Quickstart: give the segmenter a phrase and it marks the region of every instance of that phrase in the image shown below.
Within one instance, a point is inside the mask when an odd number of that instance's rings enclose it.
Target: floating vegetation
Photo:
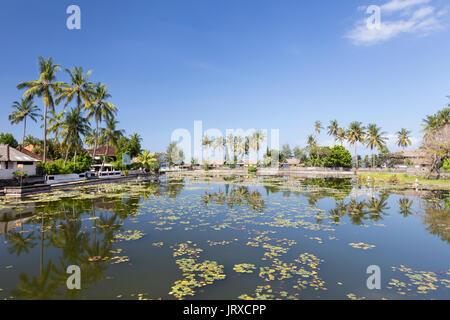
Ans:
[[[366,244],[362,242],[358,242],[360,243],[349,243],[350,246],[354,248],[365,250],[371,249],[377,247],[374,245]]]
[[[244,263],[245,264],[238,264],[234,265],[233,269],[235,272],[242,273],[253,273],[256,268],[256,266],[252,264],[248,264]]]
[[[391,279],[387,288],[396,290],[398,294],[404,295],[408,292],[413,292],[420,294],[426,294],[432,291],[438,290],[441,286],[445,288],[450,289],[450,269],[446,272],[441,272],[417,271],[402,265],[398,267],[392,267],[393,271],[401,272],[404,279],[404,282],[396,279]]]
[[[349,299],[354,300],[363,300],[367,298],[363,297],[357,297],[355,294],[351,293],[346,295]]]
[[[164,244],[164,242],[155,242],[157,243],[152,243],[152,246],[156,247],[160,247],[159,248],[163,246]]]
[[[174,248],[173,257],[186,256],[191,256],[198,257],[200,253],[204,250],[200,248],[196,248],[197,244],[190,242],[192,241],[187,241],[186,243],[182,243],[174,246],[171,248]]]
[[[115,240],[118,241],[128,241],[141,239],[145,234],[143,232],[136,230],[128,230],[122,233],[117,233],[114,237]]]

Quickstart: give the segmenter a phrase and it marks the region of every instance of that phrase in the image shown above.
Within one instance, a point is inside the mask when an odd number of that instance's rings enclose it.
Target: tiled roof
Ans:
[[[0,161],[24,162],[37,162],[41,160],[39,160],[11,147],[8,145],[4,144],[0,144]]]
[[[96,156],[100,156],[105,155],[106,151],[107,152],[106,156],[113,157],[117,156],[116,155],[116,152],[114,147],[112,146],[106,147],[108,146],[99,146],[96,151]],[[91,149],[86,151],[91,154],[92,156],[95,150]]]

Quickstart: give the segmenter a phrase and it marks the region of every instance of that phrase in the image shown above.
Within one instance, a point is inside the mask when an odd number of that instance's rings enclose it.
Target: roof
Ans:
[[[221,166],[225,164],[225,160],[203,160],[202,163],[202,165],[208,164],[209,165],[217,166]]]
[[[8,145],[4,144],[0,144],[0,161],[22,162],[37,162],[41,160],[39,160],[11,147]]]
[[[116,152],[114,147],[112,146],[99,146],[96,150],[96,156],[101,156],[106,154],[106,156],[113,157],[117,156],[116,155]],[[86,151],[89,152],[92,156],[94,153],[94,149],[90,149]]]
[[[296,165],[300,164],[300,160],[293,158],[289,159],[285,159],[283,163],[284,164],[292,165]]]
[[[39,161],[43,161],[43,156],[38,155],[32,152],[28,147],[24,147],[20,145],[16,148],[16,149],[21,152]],[[54,162],[53,160],[47,159],[46,158],[47,162]]]

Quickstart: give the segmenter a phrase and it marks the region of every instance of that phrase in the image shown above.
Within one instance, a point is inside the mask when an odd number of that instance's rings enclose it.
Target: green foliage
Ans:
[[[0,144],[7,144],[12,147],[15,148],[18,146],[18,142],[17,141],[12,134],[8,133],[0,133]]]
[[[450,172],[450,158],[445,158],[447,159],[444,159],[443,163],[442,170],[449,172]]]
[[[209,171],[210,169],[210,165],[207,163],[204,164],[204,169],[205,171]]]
[[[254,173],[258,172],[257,171],[257,167],[253,166],[249,166],[248,168],[248,172],[249,174]]]
[[[323,163],[326,168],[327,167],[342,167],[347,168],[351,167],[352,157],[350,153],[346,148],[342,146],[337,145],[330,149],[329,155],[324,158]]]
[[[64,165],[64,160],[60,159],[53,162],[42,163],[38,163],[38,167],[41,169],[43,174],[50,175],[65,174],[78,173],[82,173],[90,170],[92,163],[92,159],[90,155],[86,153],[80,154],[77,158],[76,162],[69,162]]]

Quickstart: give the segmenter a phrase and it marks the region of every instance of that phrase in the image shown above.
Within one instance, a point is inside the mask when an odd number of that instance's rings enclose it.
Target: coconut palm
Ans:
[[[208,150],[213,146],[214,141],[211,139],[205,134],[203,138],[202,144],[205,148],[206,149],[206,153],[208,154]]]
[[[261,148],[261,144],[262,144],[266,141],[266,137],[263,131],[262,130],[258,130],[252,134],[249,138],[249,146],[256,151],[256,152],[258,156],[259,151]]]
[[[74,162],[76,161],[77,151],[82,147],[83,143],[82,136],[85,136],[89,131],[90,127],[87,118],[83,117],[79,110],[72,108],[66,115],[65,119],[62,125],[62,129],[61,134],[63,138],[62,144],[66,145],[66,155],[64,164],[66,164],[70,150],[73,149],[75,154],[74,157]]]
[[[317,145],[317,142],[314,136],[312,135],[308,135],[307,140],[307,145],[308,151],[311,157],[311,154],[313,150]]]
[[[387,138],[383,136],[386,132],[380,132],[381,128],[377,127],[376,124],[369,124],[365,139],[366,145],[371,149],[372,157],[372,167],[375,167],[375,160],[373,150],[376,149],[381,150],[386,144],[386,140]]]
[[[316,135],[316,138],[320,135],[321,131],[323,128],[322,123],[319,121],[315,121],[314,127]]]
[[[82,102],[87,103],[90,99],[91,95],[93,95],[93,91],[94,85],[87,80],[93,70],[89,70],[84,76],[83,71],[83,67],[75,67],[71,69],[73,70],[65,69],[65,72],[68,73],[71,80],[71,84],[62,89],[55,101],[58,106],[62,100],[66,100],[64,108],[76,97],[76,110],[79,111],[81,110]]]
[[[110,119],[106,119],[106,127],[101,129],[101,133],[100,140],[106,145],[104,157],[102,164],[101,171],[103,170],[104,165],[106,157],[109,152],[109,150],[110,146],[114,147],[117,151],[118,147],[118,142],[120,138],[124,136],[124,130],[118,129],[117,130],[117,126],[119,122],[113,118],[108,118]]]
[[[47,112],[49,108],[52,112],[54,109],[54,104],[53,95],[59,92],[62,88],[67,87],[65,83],[56,81],[56,71],[60,69],[60,65],[54,64],[52,57],[46,60],[39,56],[39,79],[34,81],[21,82],[16,88],[20,90],[25,88],[27,89],[23,95],[26,98],[35,97],[35,96],[43,98],[44,106],[43,123],[44,121],[44,133],[43,162],[46,163],[47,153]]]
[[[349,144],[355,148],[355,164],[356,170],[358,167],[358,161],[357,146],[358,142],[363,143],[364,143],[365,133],[365,127],[362,126],[361,122],[353,121],[350,125],[348,130],[347,131],[346,138]]]
[[[242,158],[246,151],[245,143],[245,139],[241,136],[236,136],[234,137],[233,148],[233,152],[238,154]]]
[[[213,148],[216,149],[220,149],[218,150],[223,151],[225,149],[226,143],[226,139],[222,136],[217,136],[213,141]]]
[[[154,154],[152,154],[147,150],[145,150],[142,154],[137,157],[137,163],[141,165],[145,170],[150,170],[158,165],[158,162]]]
[[[403,128],[395,134],[397,134],[397,144],[398,146],[403,148],[404,149],[411,145],[412,143],[410,139],[410,137],[411,131],[408,130],[404,128]]]
[[[57,139],[57,142],[60,135],[60,132],[62,128],[62,124],[63,124],[66,112],[67,111],[63,110],[57,114],[54,110],[50,112],[50,115],[48,119],[48,133],[54,133],[56,141]]]
[[[339,129],[339,125],[337,120],[332,120],[334,121],[331,121],[329,126],[327,127],[328,131],[328,135],[333,136],[336,144],[336,142]]]
[[[342,147],[343,143],[346,139],[346,131],[342,128],[338,128],[335,139],[336,139],[336,142],[339,142]]]
[[[15,101],[12,106],[15,110],[10,114],[8,118],[13,125],[18,124],[23,121],[24,123],[24,127],[22,141],[22,147],[24,144],[26,132],[27,117],[35,122],[42,116],[37,112],[41,112],[40,111],[39,107],[35,105],[32,99],[23,99],[20,101]]]
[[[95,142],[94,146],[93,157],[95,158],[96,154],[99,130],[99,125],[102,121],[107,120],[113,119],[117,111],[116,106],[106,100],[112,97],[107,90],[108,86],[99,83],[95,86],[95,90],[92,94],[92,100],[85,103],[84,108],[89,111],[87,116],[88,120],[95,119],[96,124],[95,133]]]

